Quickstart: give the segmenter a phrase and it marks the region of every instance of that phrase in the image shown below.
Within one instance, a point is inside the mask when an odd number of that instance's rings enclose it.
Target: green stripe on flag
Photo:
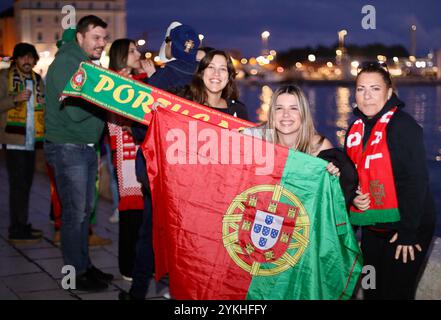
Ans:
[[[287,253],[286,260],[293,265],[282,273],[270,276],[254,276],[248,290],[247,299],[349,299],[352,295],[362,268],[362,260],[360,250],[348,219],[344,198],[337,178],[330,175],[326,170],[326,161],[299,152],[295,152],[291,150],[287,159],[281,182],[282,186],[299,200],[303,209],[300,211]],[[283,196],[280,201],[291,205],[291,200]],[[270,262],[261,266],[262,269],[269,269],[273,267]]]

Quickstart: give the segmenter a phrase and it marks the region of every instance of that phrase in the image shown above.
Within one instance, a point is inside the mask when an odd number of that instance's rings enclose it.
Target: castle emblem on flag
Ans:
[[[308,215],[301,202],[296,195],[279,185],[258,185],[246,190],[234,198],[223,218],[223,243],[230,256],[238,266],[253,275],[268,276],[283,272],[289,268],[295,266],[303,254],[309,242],[310,223]],[[261,268],[264,263],[266,268]],[[284,202],[281,203],[282,195]]]
[[[283,223],[283,217],[277,216],[263,211],[257,210],[251,234],[251,238],[254,246],[262,250],[267,250],[273,247],[276,243],[278,239]]]

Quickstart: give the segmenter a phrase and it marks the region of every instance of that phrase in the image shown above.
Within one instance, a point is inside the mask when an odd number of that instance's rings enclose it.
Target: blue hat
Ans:
[[[174,58],[187,61],[195,61],[197,50],[200,44],[200,41],[198,35],[193,28],[187,25],[180,25],[171,30],[170,34],[171,46],[172,54]]]

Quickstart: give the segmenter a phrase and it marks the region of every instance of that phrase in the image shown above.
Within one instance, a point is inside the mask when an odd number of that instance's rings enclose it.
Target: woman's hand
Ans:
[[[126,77],[131,77],[131,73],[130,69],[126,68],[122,68],[124,69],[121,69],[118,73],[123,76]]]
[[[415,260],[415,252],[414,247],[419,251],[421,252],[422,250],[421,246],[418,244],[414,245],[398,245],[396,249],[395,258],[397,260],[399,260],[401,253],[402,255],[402,259],[403,263],[407,263],[407,259],[408,255],[410,256],[410,260],[413,261]],[[388,242],[393,243],[398,239],[398,233],[395,233],[391,240]]]
[[[330,161],[326,167],[326,169],[329,173],[329,174],[339,177],[340,175],[340,169],[337,167],[331,162]]]
[[[131,136],[132,134],[133,136],[132,131],[130,126],[122,126],[122,131],[128,132]]]
[[[151,106],[152,111],[156,111],[158,107],[160,107],[165,108],[166,106],[160,102],[157,101],[153,103],[152,108]]]
[[[147,73],[148,77],[151,77],[156,71],[154,64],[152,60],[148,59],[149,60],[140,60],[141,64],[141,70],[137,70],[141,72],[140,73],[144,72]]]
[[[358,210],[365,211],[370,208],[370,195],[369,193],[363,194],[361,191],[360,187],[358,187],[358,189],[356,192],[357,196],[354,198],[353,203],[354,205]]]

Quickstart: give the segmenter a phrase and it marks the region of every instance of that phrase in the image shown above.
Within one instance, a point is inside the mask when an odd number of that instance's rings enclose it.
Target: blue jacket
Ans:
[[[169,90],[173,88],[181,87],[190,84],[198,66],[197,61],[189,62],[181,60],[175,60],[168,63],[162,68],[157,70],[148,80],[148,84],[159,89],[165,90]],[[149,186],[146,169],[146,162],[141,150],[139,147],[136,158],[136,172],[137,178],[144,186],[149,191]],[[141,143],[144,141],[148,127],[138,123],[134,123],[132,126],[132,133],[134,138],[137,143]]]

